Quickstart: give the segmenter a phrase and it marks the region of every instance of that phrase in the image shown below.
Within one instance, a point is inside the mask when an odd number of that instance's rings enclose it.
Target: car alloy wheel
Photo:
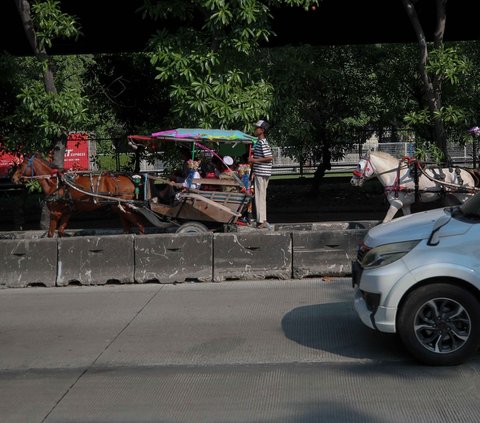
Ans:
[[[418,340],[425,348],[436,353],[449,353],[457,350],[463,346],[468,340],[471,331],[472,325],[470,316],[464,307],[456,301],[448,298],[434,298],[423,304],[417,312],[414,319],[415,333]]]
[[[408,351],[418,360],[429,365],[454,365],[462,363],[476,352],[480,342],[480,304],[473,294],[466,289],[452,283],[440,282],[422,286],[409,293],[399,310],[397,322],[397,330],[403,343]]]

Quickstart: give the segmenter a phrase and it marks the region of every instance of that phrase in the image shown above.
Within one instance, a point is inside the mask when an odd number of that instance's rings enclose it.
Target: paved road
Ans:
[[[237,282],[216,284],[144,285],[93,287],[7,289],[0,291],[0,419],[1,423],[72,422],[256,422],[260,423],[297,422],[480,422],[480,356],[460,367],[436,368],[418,365],[403,351],[394,337],[378,335],[363,327],[354,314],[349,279],[307,280]]]

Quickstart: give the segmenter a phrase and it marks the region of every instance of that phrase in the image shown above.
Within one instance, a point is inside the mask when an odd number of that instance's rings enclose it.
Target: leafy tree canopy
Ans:
[[[85,69],[86,64],[92,58],[64,57],[53,58],[47,55],[47,50],[55,39],[77,37],[80,33],[79,27],[74,17],[62,13],[59,2],[55,0],[38,0],[31,3],[16,1],[26,34],[30,42],[34,56],[21,59],[16,62],[17,68],[11,85],[15,87],[17,104],[12,113],[4,117],[5,127],[9,129],[8,134],[4,134],[6,148],[16,148],[20,146],[31,151],[46,151],[60,138],[73,128],[85,125],[89,120],[86,110],[88,100],[84,97],[81,76]]]
[[[269,118],[273,97],[274,87],[265,77],[265,73],[261,66],[263,53],[259,44],[272,36],[270,8],[276,6],[300,6],[306,8],[318,2],[310,0],[287,0],[279,1],[239,0],[227,2],[223,0],[182,0],[180,1],[147,1],[144,10],[144,15],[155,19],[172,20],[179,23],[177,28],[174,23],[171,30],[164,29],[153,38],[150,45],[151,61],[157,71],[157,78],[171,84],[172,111],[177,118],[179,125],[187,126],[220,127],[237,128],[246,130],[251,128],[251,123],[261,117]]]

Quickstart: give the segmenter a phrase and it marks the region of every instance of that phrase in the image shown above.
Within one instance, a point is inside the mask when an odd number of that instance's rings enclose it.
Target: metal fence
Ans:
[[[410,157],[414,157],[415,153],[415,142],[371,143],[367,142],[363,144],[354,144],[352,148],[346,151],[344,157],[340,160],[332,161],[332,172],[340,172],[353,170],[360,159],[369,151],[384,151],[399,159],[406,156]],[[302,166],[296,161],[285,155],[281,147],[272,147],[274,160],[273,175],[303,174],[307,175],[315,172],[316,167],[311,165],[307,166]],[[454,164],[460,166],[467,167],[471,167],[473,163],[478,163],[478,159],[474,161],[473,152],[473,144],[466,144],[465,146],[453,145],[448,146],[447,150]]]
[[[332,167],[331,172],[349,172],[353,170],[360,159],[369,151],[384,151],[399,159],[406,156],[414,157],[415,153],[415,142],[389,142],[367,141],[366,143],[360,144],[354,144],[351,149],[347,150],[341,160],[332,161]],[[313,174],[316,169],[315,163],[301,164],[287,155],[286,150],[280,147],[272,147],[273,159],[273,175],[306,175]],[[454,164],[464,167],[471,167],[479,162],[478,158],[474,161],[473,144],[468,144],[461,146],[452,144],[448,148],[449,154]],[[161,172],[165,166],[160,159],[156,159],[152,164],[145,161],[140,162],[140,170],[143,172]]]

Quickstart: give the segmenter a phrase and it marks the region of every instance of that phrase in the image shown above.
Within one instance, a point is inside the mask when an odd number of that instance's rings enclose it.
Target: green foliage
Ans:
[[[0,57],[0,134],[8,144],[46,152],[55,138],[71,130],[92,131],[98,139],[105,139],[96,152],[110,156],[101,167],[115,168],[111,137],[125,139],[126,134],[147,134],[163,128],[189,126],[237,128],[251,133],[251,123],[260,118],[268,118],[273,125],[268,137],[273,144],[284,146],[291,156],[303,161],[318,163],[330,154],[333,159],[341,156],[351,143],[364,142],[375,130],[378,134],[385,129],[402,130],[406,124],[416,135],[418,155],[440,158],[439,152],[432,145],[432,123],[441,118],[450,141],[462,143],[471,141],[465,130],[480,123],[480,42],[452,43],[430,53],[427,70],[436,81],[441,82],[442,100],[436,113],[429,112],[417,70],[418,53],[415,45],[385,45],[314,47],[307,45],[272,49],[260,46],[272,37],[270,9],[274,7],[308,7],[317,2],[298,0],[275,1],[245,0],[150,0],[143,9],[144,15],[161,20],[163,30],[151,40],[149,54],[51,57],[49,63],[55,71],[56,94],[47,94],[43,86],[45,63],[31,58]],[[59,10],[60,1],[37,1],[33,7],[36,36],[47,49],[62,36],[79,36],[78,23]],[[174,167],[179,158],[167,151],[167,161]],[[129,160],[122,161],[122,167],[132,166]]]
[[[469,60],[461,54],[459,48],[442,46],[441,48],[431,50],[428,58],[428,62],[426,67],[427,71],[431,73],[441,80],[446,81],[453,85],[459,84],[461,78],[468,74],[470,67]]]
[[[152,61],[158,72],[158,79],[171,84],[170,96],[172,103],[172,112],[183,126],[220,127],[234,127],[246,130],[260,116],[267,117],[271,104],[273,89],[272,85],[263,78],[262,72],[257,70],[255,66],[248,64],[244,57],[239,57],[237,62],[244,62],[244,67],[237,66],[232,59],[241,53],[230,53],[230,60],[220,61],[219,54],[205,48],[203,53],[197,50],[182,55],[172,48],[172,39],[165,39],[164,43],[171,43],[167,46],[158,46],[156,53],[152,54]]]
[[[405,115],[404,120],[408,126],[425,134],[425,129],[429,128],[430,136],[430,141],[435,142],[440,148],[443,142],[438,132],[433,130],[439,122],[443,128],[448,142],[465,143],[465,133],[468,123],[475,119],[472,107],[472,93],[477,90],[478,72],[474,63],[467,53],[468,49],[465,43],[447,43],[436,49],[430,49],[426,66],[435,94],[434,106],[431,98],[429,102],[423,96],[417,105],[413,105],[411,110]],[[435,157],[440,157],[437,151],[430,154]]]
[[[69,15],[61,12],[60,7],[60,2],[55,0],[35,0],[32,5],[32,19],[34,23],[37,41],[41,50],[52,47],[52,43],[54,39],[63,38],[63,39],[76,38],[80,35],[80,29],[75,17]]]
[[[46,152],[54,142],[69,131],[84,127],[89,119],[86,112],[88,100],[82,93],[82,76],[87,61],[92,59],[73,57],[61,57],[53,58],[45,54],[30,58],[17,58],[15,65],[18,74],[11,76],[16,89],[16,103],[13,110],[4,117],[5,126],[2,130],[7,148]],[[37,45],[36,50],[41,52],[50,47],[55,39],[77,37],[80,33],[76,19],[60,11],[60,2],[53,0],[39,0],[33,2],[31,9],[33,28]],[[49,76],[53,76],[54,87],[47,89],[45,83]]]
[[[251,123],[261,117],[268,118],[273,99],[273,85],[264,77],[265,71],[258,66],[263,54],[259,47],[261,41],[267,41],[272,34],[270,27],[271,16],[269,8],[276,5],[301,6],[306,8],[318,2],[309,0],[290,0],[265,2],[257,0],[227,1],[221,0],[204,0],[192,1],[185,0],[175,2],[175,7],[169,2],[147,2],[144,9],[144,15],[160,19],[182,19],[181,27],[171,32],[164,30],[156,35],[150,44],[151,52],[151,62],[157,71],[157,79],[170,83],[173,118],[184,126],[220,127],[237,128],[245,130],[251,130]],[[202,25],[198,26],[198,16],[202,16]]]
[[[11,130],[6,135],[7,143],[13,147],[21,143],[27,150],[46,152],[51,146],[52,140],[70,131],[83,130],[90,123],[90,118],[87,112],[89,104],[88,100],[83,91],[83,76],[86,66],[92,59],[88,57],[67,56],[51,58],[57,70],[56,79],[57,93],[46,93],[42,79],[42,64],[32,58],[17,58],[16,63],[18,74],[17,78],[22,82],[18,86],[17,103],[14,113],[6,117],[11,126]]]
[[[442,150],[434,143],[417,139],[415,151],[415,156],[418,160],[423,161],[432,161],[438,164],[442,162],[444,158],[444,154]]]
[[[28,193],[41,193],[42,191],[42,189],[38,180],[36,179],[33,179],[29,180],[24,184],[26,189]]]
[[[378,119],[379,111],[379,93],[375,90],[376,78],[370,67],[370,60],[364,59],[373,53],[366,48],[349,46],[341,47],[318,47],[305,46],[273,49],[268,58],[269,62],[262,66],[269,69],[269,79],[276,89],[272,112],[274,124],[271,137],[277,144],[287,147],[289,154],[302,162],[308,161],[317,164],[330,155],[333,160],[343,156],[345,149],[357,142],[364,142],[369,131],[367,127]]]
[[[116,159],[114,154],[102,154],[94,157],[93,158],[98,170],[105,171],[112,171],[112,172],[116,171]],[[119,155],[120,166],[121,170],[130,165],[131,158],[127,153],[123,153]]]
[[[42,84],[37,81],[32,81],[32,85],[24,86],[18,96],[21,101],[22,108],[18,111],[20,120],[24,125],[32,125],[36,127],[38,132],[42,133],[45,138],[51,138],[58,137],[70,128],[74,128],[83,123],[86,119],[85,113],[86,109],[84,105],[86,101],[79,91],[72,89],[65,89],[58,93],[46,93]]]
[[[424,109],[420,110],[415,110],[410,112],[405,115],[404,119],[405,123],[412,127],[416,126],[417,125],[424,125],[429,123],[430,121],[430,113],[427,109]]]

